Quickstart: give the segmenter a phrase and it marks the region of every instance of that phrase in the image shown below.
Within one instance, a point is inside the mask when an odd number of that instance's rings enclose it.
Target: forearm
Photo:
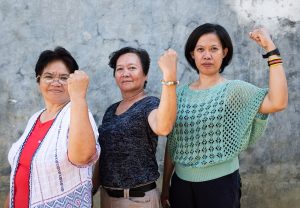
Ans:
[[[165,135],[169,134],[172,129],[176,119],[177,107],[176,89],[176,85],[169,86],[163,85],[162,88],[162,92],[159,106],[157,110],[156,118],[156,122],[157,130],[156,130],[160,136],[161,135],[165,136]]]
[[[80,165],[88,163],[93,155],[95,154],[96,150],[96,143],[94,134],[91,123],[89,118],[88,107],[85,99],[79,98],[71,101],[71,112],[70,129],[69,133],[68,154],[69,158],[73,164],[74,163]]]
[[[163,181],[162,186],[162,192],[164,192],[164,193],[169,191],[170,181],[171,177],[173,173],[174,167],[174,165],[171,160],[168,150],[167,145],[166,146],[165,150],[164,165]]]
[[[288,89],[286,77],[282,63],[277,65],[274,65],[270,66],[269,85],[269,91],[267,95],[270,102],[275,110],[280,110],[284,109],[287,105],[288,101]],[[276,58],[278,58],[278,56],[274,55],[269,57],[269,60]]]

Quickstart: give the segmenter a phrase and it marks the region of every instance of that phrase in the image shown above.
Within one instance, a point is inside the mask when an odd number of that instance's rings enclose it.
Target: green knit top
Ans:
[[[238,155],[242,150],[246,149],[248,145],[254,143],[263,133],[266,127],[268,115],[258,113],[259,108],[267,92],[267,89],[262,89],[243,81],[237,80],[227,80],[208,89],[202,90],[191,90],[187,84],[177,89],[178,106],[177,119],[173,129],[168,138],[168,148],[171,158],[175,164],[175,171],[178,176],[184,180],[196,182],[214,179],[224,176],[233,172],[239,168]]]

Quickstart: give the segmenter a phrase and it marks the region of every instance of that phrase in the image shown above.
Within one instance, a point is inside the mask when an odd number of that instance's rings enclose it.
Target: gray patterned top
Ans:
[[[108,187],[121,188],[131,188],[141,184],[157,180],[159,176],[158,167],[155,156],[158,137],[151,129],[148,122],[148,116],[150,112],[158,107],[159,103],[159,99],[152,96],[148,96],[136,102],[125,112],[119,115],[114,114],[120,102],[118,102],[110,106],[106,111],[102,121],[102,125],[99,126],[99,142],[102,149],[100,159],[100,177],[101,185]]]

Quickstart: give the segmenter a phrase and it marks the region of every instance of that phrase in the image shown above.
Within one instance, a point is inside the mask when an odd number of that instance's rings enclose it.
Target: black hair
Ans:
[[[65,65],[69,71],[69,73],[73,73],[74,71],[79,69],[78,65],[74,58],[72,57],[71,53],[64,48],[59,46],[52,51],[53,50],[46,50],[41,53],[36,64],[35,69],[35,73],[37,78],[37,82],[41,81],[40,80],[39,77],[43,72],[43,71],[48,64],[55,61],[62,61]]]
[[[195,48],[198,41],[201,36],[205,34],[212,33],[216,34],[220,40],[223,49],[227,48],[228,50],[227,54],[226,55],[223,59],[221,67],[219,72],[222,73],[227,65],[230,63],[233,55],[233,47],[231,39],[227,31],[221,26],[217,24],[205,23],[205,24],[198,26],[190,35],[185,45],[185,55],[186,59],[191,66],[195,70],[199,73],[198,69],[192,56],[191,53]]]
[[[109,60],[110,58],[108,65],[114,70],[113,72],[113,76],[115,76],[116,66],[117,61],[120,56],[127,53],[132,53],[136,54],[139,58],[141,63],[144,75],[148,76],[147,75],[149,70],[150,64],[150,58],[148,53],[146,50],[139,48],[127,47],[125,47],[113,52],[109,55]]]

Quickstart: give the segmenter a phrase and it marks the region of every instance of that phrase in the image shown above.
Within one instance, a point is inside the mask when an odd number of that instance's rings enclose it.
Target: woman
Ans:
[[[87,75],[82,71],[78,70],[78,66],[76,62],[69,52],[61,47],[57,47],[54,51],[48,50],[42,52],[35,67],[36,79],[45,104],[45,109],[39,111],[30,118],[25,130],[23,134],[17,142],[12,145],[8,156],[11,167],[10,189],[10,193],[7,198],[5,207],[14,207],[18,208],[27,207],[91,207],[91,192],[92,186],[91,179],[92,165],[98,158],[100,151],[100,147],[96,139],[98,135],[96,126],[92,115],[88,110],[86,99],[85,99],[89,81]]]
[[[221,74],[226,66],[230,63],[233,52],[231,40],[227,32],[222,26],[208,23],[198,27],[190,34],[185,47],[185,56],[190,65],[196,70],[199,75],[198,79],[190,84],[182,86],[177,92],[178,100],[178,114],[174,129],[168,137],[168,144],[166,148],[162,195],[161,200],[163,207],[169,207],[169,201],[172,208],[194,208],[198,207],[219,208],[231,208],[240,207],[240,183],[238,154],[261,136],[266,126],[268,114],[280,111],[287,107],[288,95],[287,83],[279,52],[266,30],[262,28],[256,29],[250,33],[250,37],[267,52],[266,56],[270,68],[269,89],[262,89],[248,83],[237,80],[226,80]],[[171,186],[169,191],[170,178],[175,168],[171,181]]]
[[[101,207],[104,208],[112,207],[117,208],[140,207],[159,208],[159,197],[157,193],[155,182],[159,176],[158,167],[155,155],[158,137],[160,135],[167,135],[171,130],[176,118],[176,83],[176,64],[177,58],[176,53],[172,50],[168,50],[159,60],[159,65],[163,74],[161,100],[152,96],[147,96],[144,90],[146,84],[150,61],[149,55],[145,50],[126,47],[114,52],[110,56],[109,66],[114,70],[113,73],[116,83],[120,90],[122,96],[122,100],[112,105],[107,109],[103,118],[102,124],[99,128],[99,142],[102,148],[101,158],[96,166],[93,178],[94,182],[94,194],[101,184]]]

